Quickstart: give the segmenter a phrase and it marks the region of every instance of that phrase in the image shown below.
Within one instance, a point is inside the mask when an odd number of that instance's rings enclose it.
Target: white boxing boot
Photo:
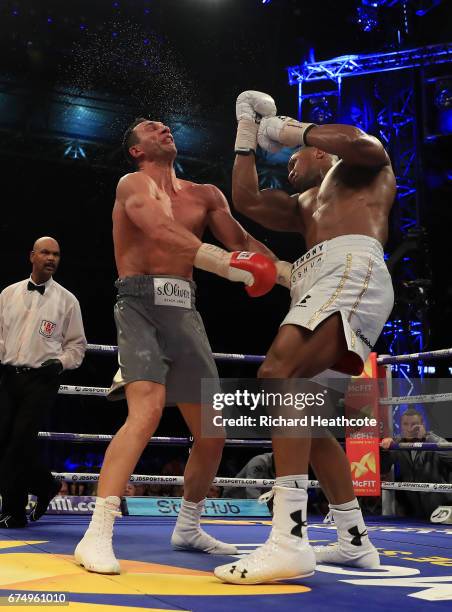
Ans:
[[[205,503],[205,499],[197,503],[188,501],[182,498],[181,506],[177,520],[171,539],[172,546],[177,550],[185,550],[203,552],[211,554],[224,555],[234,555],[238,553],[237,549],[234,545],[219,541],[208,534],[200,526],[200,519]]]
[[[120,498],[116,496],[109,496],[105,498],[97,497],[95,507],[90,524],[84,536],[75,549],[74,555],[76,562],[89,571],[105,574],[120,574],[120,565],[114,554],[112,545],[113,527],[114,521],[117,516],[122,516],[119,510],[120,504]]]
[[[291,488],[283,486],[273,486],[274,497],[272,529],[269,537],[263,545],[248,555],[232,563],[215,568],[214,573],[217,578],[224,582],[238,584],[255,584],[295,578],[303,578],[313,575],[316,563],[314,551],[309,543],[307,532],[306,514],[307,502],[307,491],[303,488]]]
[[[351,509],[342,510],[330,505],[330,513],[327,518],[331,515],[337,527],[338,540],[335,544],[326,546],[315,546],[314,549],[317,563],[335,564],[343,566],[351,566],[364,569],[377,569],[380,565],[380,560],[378,552],[370,541],[359,504],[356,499]],[[344,506],[351,505],[351,504],[343,504]]]

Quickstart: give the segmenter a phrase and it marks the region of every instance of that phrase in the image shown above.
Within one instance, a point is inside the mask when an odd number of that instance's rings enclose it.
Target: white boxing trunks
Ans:
[[[349,351],[359,357],[362,367],[378,338],[393,308],[394,298],[392,281],[384,259],[383,248],[378,240],[364,235],[344,235],[318,244],[293,263],[291,281],[291,307],[281,325],[291,324],[301,326],[312,331],[324,320],[336,312],[341,314],[344,331]],[[334,369],[354,375],[362,372],[356,364],[358,360],[345,358],[343,362],[335,365]]]

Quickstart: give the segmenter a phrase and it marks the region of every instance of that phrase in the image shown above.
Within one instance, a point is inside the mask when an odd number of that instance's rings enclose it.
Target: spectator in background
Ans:
[[[185,468],[185,461],[180,457],[175,457],[166,463],[162,468],[160,472],[161,476],[183,476]],[[183,493],[183,486],[174,485],[174,486],[162,485],[163,489],[161,496],[170,497],[182,497]]]
[[[58,493],[58,496],[66,496],[70,495],[69,491],[69,487],[67,482],[65,481],[60,481],[60,489]]]
[[[265,453],[254,457],[245,465],[235,477],[245,479],[275,479],[275,469],[273,453]],[[249,486],[251,487],[224,487],[223,494],[223,498],[233,498],[237,499],[252,498],[256,499],[271,488],[260,488]]]
[[[60,384],[60,374],[66,369],[74,369],[80,366],[85,354],[86,344],[79,303],[73,294],[52,279],[60,260],[60,249],[57,241],[49,237],[43,237],[36,241],[30,254],[32,269],[30,277],[5,288],[0,295],[0,356],[1,368],[0,393],[0,491],[2,498],[2,507],[0,517],[0,528],[17,528],[27,526],[26,508],[29,492],[37,495],[37,502],[30,514],[30,520],[36,521],[44,514],[51,500],[59,492],[60,484],[41,460],[37,436],[47,412],[55,401]]]
[[[212,485],[209,490],[207,494],[207,498],[219,498],[222,496],[221,493],[221,488],[215,485]]]
[[[388,473],[394,464],[396,468],[397,479],[404,482],[450,483],[452,474],[452,451],[399,450],[393,451],[388,450],[392,442],[424,442],[443,443],[448,441],[431,431],[426,431],[423,415],[414,408],[408,408],[401,417],[401,431],[402,435],[394,438],[386,438],[381,441],[381,469],[382,475]],[[396,491],[396,499],[400,510],[403,515],[419,518],[429,519],[433,511],[440,505],[452,505],[452,494],[444,493],[425,493],[406,491]]]
[[[147,485],[143,484],[137,484],[128,482],[127,484],[123,495],[128,497],[135,496],[139,497],[146,496],[148,495],[147,490]]]

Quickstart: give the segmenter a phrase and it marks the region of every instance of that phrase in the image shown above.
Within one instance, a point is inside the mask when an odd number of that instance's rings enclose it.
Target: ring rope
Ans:
[[[452,400],[452,391],[451,393],[433,394],[428,394],[413,396],[405,396],[382,398],[379,401],[381,405],[417,404],[428,403],[434,403]],[[106,397],[110,389],[102,387],[81,386],[61,385],[59,389],[58,393],[64,395],[80,395],[102,397]]]
[[[109,442],[113,439],[114,435],[108,434],[88,434],[53,432],[38,432],[38,438],[56,441],[72,441],[80,443],[105,442]],[[405,443],[392,443],[388,450],[412,450],[439,451],[452,450],[452,442],[442,442],[438,443],[426,442],[421,442]],[[261,439],[225,439],[225,446],[232,447],[241,447],[243,446],[265,448],[271,448],[271,440]],[[193,437],[161,437],[155,436],[149,441],[148,445],[162,445],[162,444],[187,446],[193,443]]]
[[[382,405],[411,404],[434,403],[448,401],[452,400],[452,392],[450,393],[426,394],[422,395],[404,396],[381,398],[379,399],[379,403]]]
[[[37,438],[58,441],[72,441],[80,443],[103,442],[108,442],[112,440],[115,435],[107,434],[84,434],[56,432],[39,432]],[[231,447],[239,447],[243,446],[258,447],[271,447],[271,440],[251,439],[229,439],[225,441],[225,445]],[[190,437],[161,437],[155,436],[149,441],[148,445],[157,444],[182,445],[191,445],[194,439]]]
[[[431,351],[415,353],[403,355],[387,355],[381,356],[377,358],[377,363],[380,365],[401,363],[402,362],[404,363],[413,361],[431,359],[442,359],[447,358],[452,356],[452,348],[447,348],[445,349],[435,350]]]
[[[231,354],[228,353],[213,353],[214,359],[221,361],[244,361],[254,363],[260,363],[264,361],[265,357],[264,355]],[[116,354],[118,350],[118,347],[114,345],[88,344],[86,350],[91,353],[98,354]]]
[[[386,355],[377,357],[377,363],[380,365],[402,363],[426,359],[440,359],[452,357],[452,348],[443,349],[402,355]],[[215,359],[219,361],[243,361],[255,363],[261,363],[266,357],[262,355],[236,354],[220,353],[213,353]],[[87,352],[102,354],[117,354],[118,347],[114,345],[87,344]]]
[[[438,484],[428,483],[398,482],[381,482],[381,489],[388,490],[401,490],[426,492],[431,491],[448,493],[452,491],[452,484],[442,483]],[[212,484],[220,486],[241,487],[270,488],[275,484],[275,480],[271,479],[246,479],[223,477],[218,477],[213,480]],[[184,476],[135,475],[131,475],[129,482],[145,484],[153,484],[182,486],[184,483]],[[99,479],[99,474],[91,473],[53,473],[54,477],[59,480],[64,480],[68,482],[97,482]],[[308,480],[308,488],[321,488],[319,482],[315,480]]]
[[[86,386],[81,386],[61,385],[58,390],[58,394],[65,395],[82,395],[89,396],[106,397],[111,388],[98,387]]]

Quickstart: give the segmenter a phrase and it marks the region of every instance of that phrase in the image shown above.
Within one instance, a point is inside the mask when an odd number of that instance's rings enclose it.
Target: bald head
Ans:
[[[316,147],[307,146],[299,149],[291,156],[288,166],[289,174],[288,178],[293,187],[301,193],[315,186],[319,186],[327,173],[339,160],[337,156],[328,153]]]
[[[35,242],[33,246],[33,251],[36,251],[43,248],[51,248],[54,250],[58,250],[59,252],[59,245],[57,241],[53,238],[48,236],[43,236],[45,237],[38,238]]]
[[[47,282],[56,271],[58,267],[60,259],[60,248],[58,242],[52,237],[45,236],[36,240],[33,246],[33,249],[30,254],[30,261],[32,264],[32,278],[36,284]]]

